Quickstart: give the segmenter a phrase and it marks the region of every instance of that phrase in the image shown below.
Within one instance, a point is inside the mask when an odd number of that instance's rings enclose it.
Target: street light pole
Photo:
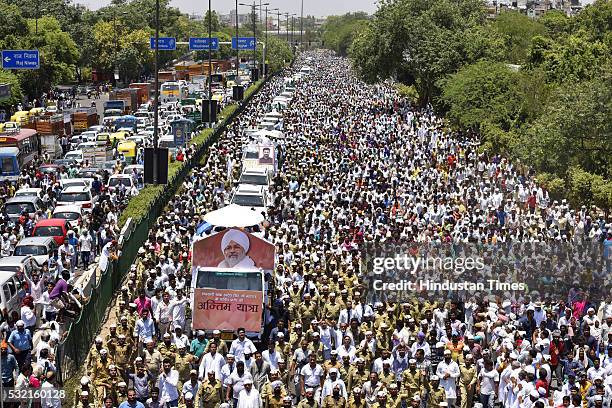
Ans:
[[[159,33],[160,29],[159,25],[160,21],[160,9],[159,0],[156,0],[156,17],[155,40],[155,61],[154,65],[155,69],[155,78],[154,80],[155,84],[154,113],[154,130],[153,139],[155,160],[152,161],[155,164],[153,173],[155,182],[157,182],[157,169],[159,165],[157,160],[158,144],[158,132],[159,94]]]
[[[268,3],[266,3],[265,12],[265,20],[264,24],[265,36],[265,41],[264,46],[262,50],[262,60],[263,66],[262,64],[263,75],[264,79],[267,75],[266,58],[266,48],[268,44]]]
[[[276,9],[272,9],[276,11],[277,11],[277,38],[278,36],[280,40],[280,16],[281,14],[279,9],[277,7]]]
[[[239,33],[238,32],[239,28],[238,17],[239,19],[238,8],[238,0],[236,0],[235,5],[236,9],[235,10],[236,14],[235,15],[236,19],[235,23],[236,51],[236,78],[235,82],[237,86],[239,83],[239,56],[238,37]]]
[[[292,47],[294,44],[294,28],[295,26],[294,15],[292,15],[291,33],[291,41]]]
[[[209,16],[208,27],[208,35],[209,39],[208,46],[208,100],[208,110],[209,108],[208,117],[209,127],[211,128],[213,127],[212,112],[212,50],[211,46],[212,30],[212,21],[211,0],[208,0],[208,12]]]
[[[301,0],[301,8],[300,27],[300,49],[303,49],[303,18],[304,20],[303,12],[304,2],[305,1]]]
[[[288,44],[289,42],[289,13],[285,13],[286,17],[286,40]]]

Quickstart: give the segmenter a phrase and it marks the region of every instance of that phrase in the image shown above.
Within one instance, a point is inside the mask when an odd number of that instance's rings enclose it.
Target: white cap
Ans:
[[[83,376],[80,381],[81,386],[82,385],[86,385],[89,384],[90,380],[88,376]]]

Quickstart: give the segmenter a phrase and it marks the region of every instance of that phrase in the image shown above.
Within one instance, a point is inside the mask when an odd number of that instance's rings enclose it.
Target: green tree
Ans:
[[[466,62],[464,58],[466,52],[465,34],[474,27],[484,23],[485,15],[483,4],[480,0],[391,0],[382,3],[372,19],[354,39],[350,54],[357,72],[365,81],[372,82],[391,77],[406,81],[415,85],[423,106],[434,98],[439,91],[435,84],[438,80],[455,71]]]
[[[526,162],[533,164],[538,170],[564,177],[571,167],[576,167],[593,174],[609,179],[612,168],[611,156],[612,150],[612,92],[612,75],[608,72],[595,80],[569,84],[558,89],[557,93],[546,106],[542,114],[522,135],[516,146],[516,154]]]
[[[346,56],[356,34],[368,20],[368,15],[363,12],[358,12],[354,13],[348,13],[342,16],[329,16],[320,29],[323,43],[325,47],[333,50],[341,56]]]
[[[3,0],[0,0],[0,49],[12,49],[17,48],[19,42],[28,32],[26,19],[22,15],[21,11],[17,5],[7,3]]]
[[[208,10],[207,10],[204,18],[202,23],[207,33],[208,32],[209,22],[209,19],[212,27],[211,31],[215,32],[219,30],[220,26],[219,19],[217,14],[214,10],[210,14]]]
[[[546,32],[546,27],[539,22],[518,12],[512,11],[504,11],[495,18],[492,24],[494,29],[506,38],[506,43],[505,47],[506,51],[505,61],[515,64],[521,64],[525,62],[527,57],[527,53],[533,37],[537,35],[544,35]]]
[[[552,38],[557,38],[566,35],[571,29],[571,19],[563,11],[559,10],[549,10],[537,20],[542,25],[546,28],[547,35]]]
[[[37,48],[40,52],[40,66],[39,70],[24,71],[19,73],[23,91],[31,98],[38,98],[41,92],[53,86],[74,80],[76,73],[76,66],[79,60],[79,49],[68,33],[63,31],[58,20],[53,17],[43,17],[38,20],[38,36],[35,35],[35,21],[30,19],[28,22],[29,34],[22,42],[23,48]]]

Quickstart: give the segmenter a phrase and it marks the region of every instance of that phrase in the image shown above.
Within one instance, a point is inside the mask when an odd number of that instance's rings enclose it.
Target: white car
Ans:
[[[135,185],[131,176],[126,174],[116,174],[111,176],[110,176],[107,184],[107,188],[112,191],[121,185],[124,185],[128,191]]]
[[[67,154],[63,157],[66,159],[71,159],[78,163],[82,163],[84,159],[83,151],[81,150],[74,150],[66,153]]]
[[[71,186],[63,189],[59,195],[57,202],[57,206],[74,205],[82,207],[85,212],[91,212],[95,199],[92,195],[91,191],[89,187],[77,186]]]
[[[44,195],[44,194],[41,188],[21,188],[15,192],[14,197],[37,197],[41,199],[41,201]]]
[[[264,186],[245,184],[239,184],[231,198],[230,203],[250,208],[260,213],[265,213],[268,205],[267,194]]]
[[[78,205],[62,205],[60,206],[56,206],[53,212],[53,218],[59,218],[68,220],[70,226],[74,228],[79,226],[82,220],[83,216],[82,207]]]
[[[82,142],[96,142],[97,140],[97,136],[99,132],[95,131],[89,131],[89,130],[80,134]]]

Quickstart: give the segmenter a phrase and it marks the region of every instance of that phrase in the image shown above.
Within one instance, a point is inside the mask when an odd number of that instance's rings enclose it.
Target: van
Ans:
[[[20,311],[21,301],[19,294],[20,283],[15,272],[4,271],[0,271],[0,306],[3,310],[7,310],[9,313],[13,311]]]
[[[246,207],[251,208],[259,213],[265,213],[267,206],[267,193],[265,188],[259,185],[243,184],[239,184],[232,196],[230,203]]]
[[[53,212],[53,218],[57,218],[66,219],[71,227],[76,228],[81,224],[83,216],[82,207],[78,205],[63,205],[59,206],[56,206]]]
[[[58,247],[56,241],[51,237],[27,237],[18,242],[13,252],[13,256],[31,256],[40,267],[48,262],[49,258]]]
[[[272,182],[270,173],[266,167],[251,167],[243,170],[239,180],[239,184],[248,184],[260,186],[265,186],[263,187],[268,188]]]
[[[45,210],[44,205],[41,199],[37,197],[29,196],[24,197],[13,197],[7,200],[5,204],[5,210],[8,215],[9,219],[14,222],[18,221],[20,216],[23,211],[26,211],[30,217],[33,217],[38,210]]]
[[[82,150],[74,150],[66,153],[67,154],[63,157],[66,159],[72,159],[78,164],[82,163],[84,159],[84,155]]]
[[[20,278],[24,273],[28,276],[32,276],[33,272],[39,269],[38,265],[33,257],[28,255],[24,256],[16,256],[12,255],[14,256],[9,256],[0,258],[0,271],[7,271],[16,273]]]

